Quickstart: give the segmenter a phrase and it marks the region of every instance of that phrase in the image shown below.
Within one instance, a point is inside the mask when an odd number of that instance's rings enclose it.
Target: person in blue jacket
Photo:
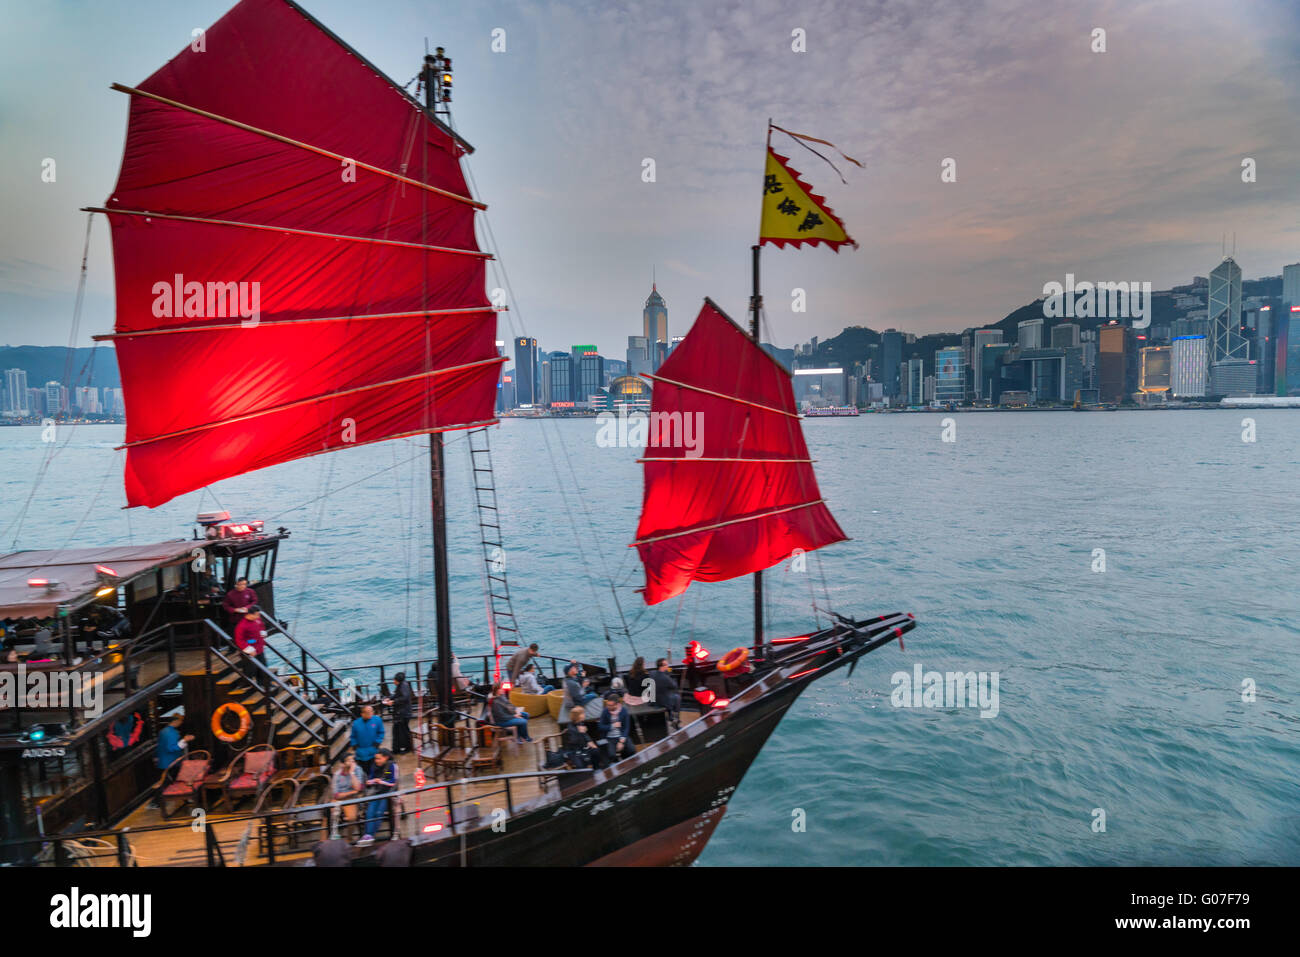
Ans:
[[[358,765],[364,769],[368,778],[373,770],[374,757],[384,739],[384,726],[382,720],[375,714],[373,706],[367,704],[362,707],[360,715],[352,724],[350,744],[354,750]]]
[[[377,796],[375,800],[367,802],[364,834],[358,844],[363,846],[372,843],[376,832],[387,815],[391,801],[390,795],[398,790],[399,778],[397,766],[389,749],[379,749],[373,758],[371,771],[366,782],[368,794]]]
[[[182,736],[180,730],[184,715],[178,711],[169,718],[167,724],[159,731],[156,755],[157,767],[161,770],[166,770],[172,763],[185,754],[189,743],[195,736],[191,734]]]

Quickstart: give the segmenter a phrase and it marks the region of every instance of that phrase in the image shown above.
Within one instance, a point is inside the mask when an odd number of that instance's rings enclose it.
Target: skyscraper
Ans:
[[[987,387],[987,382],[982,379],[982,366],[981,351],[984,346],[992,344],[999,344],[1003,342],[1003,334],[1001,329],[980,329],[974,331],[972,338],[972,350],[970,358],[970,364],[973,371],[973,392],[976,397],[984,397],[984,391]]]
[[[935,401],[942,403],[960,403],[964,398],[966,370],[964,350],[959,347],[947,347],[935,351]]]
[[[924,406],[924,387],[923,360],[919,358],[914,358],[907,361],[904,368],[904,373],[906,381],[906,399],[909,406]]]
[[[59,382],[52,380],[46,383],[45,390],[46,395],[45,406],[47,415],[54,415],[68,410],[68,396],[67,389]]]
[[[1051,348],[1075,348],[1080,346],[1080,327],[1074,323],[1061,323],[1051,328]]]
[[[1140,379],[1139,390],[1144,393],[1167,393],[1171,386],[1171,355],[1169,346],[1150,346],[1140,350]]]
[[[657,283],[652,283],[652,291],[645,303],[643,311],[643,336],[647,340],[655,372],[661,361],[658,357],[661,352],[655,344],[669,342],[666,303],[657,290]]]
[[[1098,385],[1100,401],[1110,403],[1122,402],[1126,394],[1126,388],[1128,353],[1128,328],[1122,325],[1106,325],[1098,330],[1099,343],[1098,348]]]
[[[28,395],[27,374],[25,370],[16,368],[5,370],[4,393],[4,410],[20,416],[30,414],[31,410],[29,406]]]
[[[1019,349],[1023,350],[1032,349],[1039,349],[1043,347],[1043,331],[1044,321],[1041,317],[1019,322],[1017,328]]]
[[[893,329],[887,329],[881,336],[881,351],[882,361],[881,380],[886,400],[906,393],[906,384],[900,378],[900,372],[903,337],[901,333]]]
[[[1281,395],[1300,394],[1300,304],[1287,306],[1282,321],[1278,324],[1277,347],[1276,394]]]
[[[1285,305],[1292,306],[1300,306],[1300,262],[1284,266],[1283,271],[1282,298]]]
[[[96,414],[100,413],[99,396],[99,390],[95,387],[80,386],[75,388],[75,406],[84,414]]]
[[[629,336],[626,354],[626,358],[628,369],[628,374],[635,375],[653,372],[649,347],[649,340],[643,336]]]
[[[550,375],[550,393],[546,400],[551,407],[571,408],[574,401],[574,381],[573,374],[574,364],[572,355],[564,351],[552,351],[548,356]]]
[[[1010,344],[1000,342],[984,344],[978,351],[977,368],[981,397],[992,403],[999,402],[1002,389],[1002,358],[1011,348]]]
[[[1210,324],[1210,362],[1215,363],[1225,360],[1248,358],[1248,341],[1240,335],[1241,317],[1241,270],[1232,257],[1227,257],[1209,274],[1208,317]]]
[[[515,368],[514,373],[515,399],[517,406],[536,405],[539,401],[539,392],[536,377],[538,362],[537,339],[518,337],[514,340],[515,350]]]
[[[1208,338],[1203,335],[1175,337],[1172,342],[1171,351],[1170,391],[1179,398],[1196,398],[1205,396],[1208,389]]]
[[[593,351],[584,354],[578,364],[576,377],[577,383],[576,401],[580,403],[586,402],[605,385],[604,364],[604,358]]]

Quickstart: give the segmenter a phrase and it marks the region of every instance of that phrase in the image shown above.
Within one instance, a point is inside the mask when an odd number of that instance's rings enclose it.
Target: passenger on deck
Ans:
[[[528,722],[529,716],[522,708],[512,705],[507,694],[503,689],[503,683],[499,682],[493,687],[490,705],[490,712],[493,723],[498,727],[507,728],[514,727],[519,729],[519,738],[523,741],[533,741],[528,732]]]
[[[258,598],[255,592],[248,587],[248,582],[246,578],[239,578],[236,583],[236,587],[227,593],[223,602],[223,607],[233,621],[243,615],[253,606],[257,605]]]
[[[398,672],[394,677],[395,682],[392,697],[385,702],[392,706],[393,734],[393,750],[395,754],[409,753],[412,749],[412,741],[408,722],[411,717],[413,694],[404,672]]]
[[[562,735],[561,749],[568,763],[575,769],[585,769],[590,768],[601,769],[608,766],[609,761],[606,752],[599,747],[587,730],[585,709],[581,707],[573,707],[569,713],[570,721]]]
[[[353,752],[349,751],[344,758],[343,762],[332,776],[332,800],[341,802],[362,796],[365,790],[365,779],[361,770],[358,766]],[[349,804],[341,807],[343,821],[350,823],[357,820],[359,804]]]
[[[19,663],[19,656],[16,648],[10,647],[4,652],[4,663]]]
[[[636,753],[631,740],[631,720],[630,713],[617,693],[609,693],[605,699],[605,709],[598,722],[598,731],[601,736],[607,756],[611,762],[616,762]]]
[[[384,728],[382,720],[375,715],[373,706],[367,704],[362,706],[360,716],[352,723],[350,744],[355,750],[356,760],[368,777],[373,770],[374,758],[384,738]]]
[[[366,782],[368,792],[373,795],[390,795],[396,791],[398,786],[398,768],[389,749],[379,749],[374,755],[372,767]],[[382,820],[386,817],[391,798],[385,796],[367,803],[365,826],[365,832],[358,844],[363,845],[373,843],[375,834]]]
[[[529,694],[542,695],[554,690],[550,684],[543,684],[537,676],[536,667],[532,662],[525,664],[519,676],[517,685],[521,691]]]
[[[681,697],[676,680],[672,674],[671,666],[667,658],[659,658],[656,663],[656,671],[650,675],[655,687],[654,701],[666,709],[673,723],[677,722],[681,704]]]
[[[630,706],[644,704],[646,700],[646,681],[650,679],[645,668],[644,656],[635,659],[624,680],[625,690],[624,703]]]
[[[27,657],[28,662],[52,660],[54,656],[54,650],[51,631],[46,627],[42,627],[34,635],[34,647]]]
[[[462,674],[458,659],[453,653],[451,658],[452,664],[452,679],[453,693],[463,692],[471,687],[471,681]],[[436,699],[438,688],[438,674],[439,662],[433,661],[427,676],[427,681],[430,697]]]
[[[536,642],[526,648],[522,648],[512,655],[508,662],[507,669],[509,680],[513,683],[517,683],[520,674],[531,659],[539,654],[539,646]]]
[[[241,654],[240,665],[242,671],[256,687],[263,688],[263,677],[261,671],[249,659],[255,659],[265,668],[266,664],[265,649],[266,635],[258,605],[254,604],[247,607],[235,630],[234,641]]]
[[[183,712],[177,711],[168,720],[166,725],[159,731],[156,755],[156,765],[161,770],[165,770],[175,761],[184,755],[189,744],[194,739],[194,735],[190,734],[182,736],[180,730],[184,717]]]
[[[564,684],[565,694],[563,704],[564,709],[570,709],[575,706],[584,705],[589,701],[595,699],[598,695],[593,691],[589,690],[590,680],[581,676],[580,668],[576,662],[572,662],[566,667]]]

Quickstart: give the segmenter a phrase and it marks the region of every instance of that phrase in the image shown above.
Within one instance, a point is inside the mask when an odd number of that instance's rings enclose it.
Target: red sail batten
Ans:
[[[458,160],[469,147],[375,69],[288,0],[242,0],[203,35],[203,52],[188,48],[133,90],[122,170],[106,207],[114,248],[117,318],[113,334],[126,401],[127,504],[155,506],[220,479],[337,448],[493,422],[498,373],[495,312],[485,293],[485,258],[475,242],[473,201]]]
[[[642,512],[635,543],[646,571],[645,602],[653,605],[682,593],[692,582],[727,580],[777,565],[798,549],[809,551],[847,538],[821,497],[798,419],[790,374],[707,299],[692,329],[655,375],[650,425],[652,432],[643,462],[645,483]]]

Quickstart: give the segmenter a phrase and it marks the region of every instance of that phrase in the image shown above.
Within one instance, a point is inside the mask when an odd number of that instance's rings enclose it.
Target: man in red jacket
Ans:
[[[235,630],[234,641],[241,654],[241,668],[246,676],[260,689],[263,684],[259,669],[249,660],[254,658],[265,667],[265,645],[266,635],[261,618],[260,608],[256,603],[247,607]]]
[[[236,587],[228,592],[223,601],[222,606],[232,623],[237,624],[241,616],[245,614],[250,606],[256,605],[258,600],[256,592],[249,588],[247,578],[239,578],[236,583]]]

